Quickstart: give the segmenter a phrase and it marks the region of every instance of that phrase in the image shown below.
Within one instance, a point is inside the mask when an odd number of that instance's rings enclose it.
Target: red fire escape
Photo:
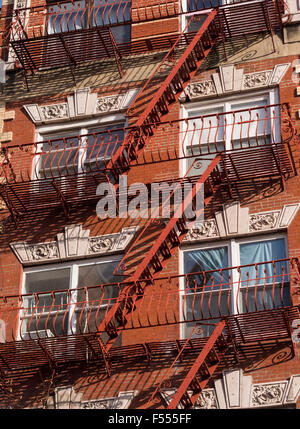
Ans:
[[[114,365],[126,358],[132,362],[141,358],[150,360],[155,356],[164,354],[165,347],[178,352],[170,370],[194,349],[194,361],[184,364],[177,391],[167,408],[192,407],[202,391],[222,364],[225,354],[230,350],[239,360],[238,351],[261,340],[266,341],[287,340],[291,338],[291,321],[299,316],[299,308],[284,302],[282,290],[285,286],[299,280],[299,264],[294,260],[264,262],[274,270],[266,279],[259,279],[258,270],[253,280],[264,280],[263,287],[273,287],[273,305],[270,309],[264,301],[259,309],[255,293],[255,311],[248,309],[247,304],[235,314],[230,314],[230,295],[238,296],[241,283],[248,288],[247,279],[241,277],[241,267],[225,268],[230,272],[235,269],[240,274],[236,290],[233,279],[227,281],[228,292],[228,314],[220,310],[218,314],[203,315],[204,308],[198,308],[192,317],[180,319],[177,298],[181,279],[177,275],[175,288],[157,292],[157,285],[172,285],[172,279],[161,277],[163,268],[172,257],[199,216],[211,202],[220,188],[226,187],[229,195],[233,195],[235,186],[242,182],[265,177],[278,179],[282,187],[289,176],[296,173],[289,145],[294,133],[287,104],[263,107],[264,116],[249,117],[244,123],[241,112],[229,112],[234,122],[229,125],[241,129],[251,122],[268,120],[271,125],[268,133],[247,135],[248,144],[238,146],[224,147],[221,151],[217,149],[215,137],[208,141],[210,160],[204,172],[193,177],[188,173],[202,158],[200,142],[197,157],[184,177],[176,180],[178,188],[187,181],[191,187],[180,207],[175,207],[169,220],[146,221],[115,272],[126,278],[116,286],[120,289],[117,298],[107,300],[104,286],[95,286],[99,293],[95,299],[90,297],[88,288],[79,291],[76,303],[70,291],[65,291],[65,301],[58,305],[55,291],[48,294],[48,302],[41,313],[42,292],[32,296],[4,297],[1,306],[8,325],[13,327],[10,340],[0,345],[1,371],[4,380],[8,373],[47,364],[56,372],[62,363],[78,361],[95,360],[101,360],[109,376],[114,370]],[[124,140],[118,143],[114,137],[109,142],[112,148],[99,167],[92,167],[87,161],[88,171],[80,174],[67,161],[60,173],[60,163],[68,145],[62,150],[57,149],[54,142],[49,142],[50,150],[45,152],[35,145],[8,147],[3,150],[2,174],[6,181],[1,186],[0,193],[15,220],[27,211],[37,209],[39,196],[48,193],[40,205],[51,207],[61,204],[68,215],[68,205],[82,200],[81,188],[85,190],[85,197],[94,201],[96,185],[108,179],[118,188],[117,177],[135,166],[195,157],[173,147],[144,151],[153,137],[163,128],[167,128],[180,137],[180,121],[164,122],[165,117],[215,46],[226,39],[260,31],[272,33],[281,26],[281,2],[265,0],[248,4],[242,3],[229,8],[224,7],[210,8],[199,30],[193,33],[186,31],[192,21],[178,37],[161,36],[121,45],[117,44],[108,26],[93,26],[87,29],[38,36],[25,34],[19,14],[10,28],[11,45],[24,72],[34,73],[42,67],[70,65],[72,69],[77,63],[92,59],[113,56],[122,75],[121,58],[154,50],[169,50],[137,96],[128,113],[137,121],[124,132]],[[209,338],[193,337],[194,329],[187,340],[116,347],[114,342],[125,330],[185,323],[194,323],[218,318],[215,328]],[[204,191],[204,206],[196,212],[192,220],[187,219],[183,206],[193,208],[198,190]],[[39,177],[34,172],[35,165],[41,162],[50,166],[50,177]],[[21,167],[14,167],[14,157],[20,160],[19,154],[29,161],[31,168],[28,172]],[[195,123],[192,119],[183,133],[191,138],[195,133]],[[273,132],[277,120],[286,125],[278,141],[278,133]],[[76,41],[86,48],[79,58],[71,47],[76,45]],[[66,333],[64,325],[67,316],[71,320],[76,319],[76,333],[71,322]],[[182,290],[181,302],[185,302],[188,294],[187,282]],[[159,297],[161,305],[155,315],[151,306]],[[61,52],[54,57],[42,54],[42,46],[47,47],[47,52]],[[217,114],[217,128],[229,126],[227,121],[221,122]],[[38,322],[46,318],[41,336]],[[156,238],[145,247],[145,243],[152,233]],[[281,301],[274,299],[277,288],[281,293]],[[244,14],[248,26],[242,28],[241,18]],[[74,149],[78,159],[80,144],[87,145],[80,140],[79,146]],[[152,399],[161,391],[159,385],[152,395]],[[96,39],[101,41],[98,50],[94,49]],[[172,302],[176,303],[177,311],[171,311]],[[167,76],[161,79],[161,72],[167,70]],[[104,316],[99,309],[104,305],[106,309]],[[77,186],[70,186],[76,176]],[[49,336],[47,326],[55,335]],[[187,274],[183,280],[190,281]],[[210,134],[217,133],[214,127]]]

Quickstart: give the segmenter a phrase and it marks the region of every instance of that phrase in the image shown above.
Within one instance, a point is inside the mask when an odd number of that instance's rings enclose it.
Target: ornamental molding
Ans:
[[[77,391],[72,387],[56,387],[53,397],[48,399],[47,404],[47,408],[52,409],[127,409],[130,405],[134,397],[138,393],[135,391],[119,392],[118,396],[109,398],[98,399],[87,401],[83,401],[83,394]]]
[[[131,402],[136,394],[136,393],[137,392],[134,391],[130,392],[119,392],[118,396],[113,398],[109,398],[98,400],[85,401],[81,402],[81,404],[80,408],[83,409],[128,409]]]
[[[252,376],[243,374],[242,370],[238,369],[239,370],[223,371],[222,377],[214,381],[214,388],[204,389],[201,393],[193,408],[196,409],[235,409],[256,408],[286,406],[296,404],[297,400],[300,395],[300,374],[291,376],[288,380],[255,384],[252,383]],[[176,392],[175,388],[162,390],[161,395],[166,404],[168,405]],[[177,408],[183,408],[180,404]]]
[[[249,214],[249,207],[242,208],[239,202],[235,202],[224,206],[222,211],[215,213],[215,218],[199,222],[195,222],[184,239],[184,243],[189,243],[212,239],[251,234],[256,234],[260,232],[264,232],[287,229],[293,220],[300,206],[300,203],[289,204],[282,207],[282,209],[259,213]]]
[[[134,89],[130,90],[123,94],[115,94],[107,96],[98,97],[97,93],[91,93],[89,88],[79,88],[72,95],[68,96],[66,101],[62,102],[45,105],[32,104],[24,105],[23,108],[34,123],[38,125],[72,120],[111,114],[121,113],[127,110],[131,104],[138,90]]]
[[[138,228],[136,227],[123,228],[121,232],[92,237],[89,236],[90,230],[83,230],[81,224],[66,226],[63,233],[58,233],[55,241],[35,244],[29,244],[25,242],[20,242],[10,243],[10,247],[16,256],[23,265],[30,265],[51,262],[57,262],[72,259],[92,257],[124,252],[127,247],[130,243],[135,235]]]
[[[30,6],[30,0],[15,0],[14,3],[14,9],[21,9],[26,8]]]
[[[214,96],[222,96],[227,94],[256,89],[271,87],[273,87],[279,84],[289,67],[290,63],[276,64],[273,69],[257,72],[244,74],[244,69],[238,69],[233,65],[220,66],[217,72],[213,73],[210,80],[191,83],[187,85],[185,92],[188,97],[184,95],[180,97],[180,101],[184,102],[188,100],[192,101],[196,101],[205,97]]]

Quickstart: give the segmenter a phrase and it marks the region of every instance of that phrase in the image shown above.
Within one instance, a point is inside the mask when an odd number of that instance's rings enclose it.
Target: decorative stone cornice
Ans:
[[[214,381],[214,388],[204,389],[201,393],[197,401],[194,406],[195,409],[234,409],[257,408],[277,406],[286,406],[295,404],[300,394],[300,375],[292,375],[289,380],[272,382],[255,384],[252,383],[252,377],[243,375],[242,370],[224,371],[222,377]],[[165,403],[169,404],[176,391],[175,387],[161,392]]]
[[[187,94],[190,101],[196,101],[208,96],[220,96],[243,91],[269,87],[273,87],[279,84],[290,65],[290,63],[276,64],[273,69],[257,72],[245,74],[243,69],[238,69],[233,65],[220,66],[218,72],[211,74],[211,80],[191,83],[187,85],[185,92]],[[180,101],[186,101],[186,97],[184,96],[180,97]]]
[[[52,409],[127,409],[129,406],[132,400],[137,393],[136,391],[119,392],[118,396],[109,398],[99,399],[92,400],[88,401],[82,399],[83,395],[78,390],[78,392],[72,387],[60,387],[55,389],[54,397],[48,399],[47,404],[47,408]]]
[[[240,207],[240,203],[237,202],[223,206],[223,211],[216,213],[214,219],[206,220],[202,222],[196,222],[185,237],[184,242],[197,242],[197,241],[235,236],[249,234],[255,234],[259,232],[263,232],[281,230],[288,228],[295,216],[300,206],[300,203],[289,204],[282,207],[282,209],[266,212],[249,214],[249,209]]]
[[[119,392],[118,396],[113,398],[107,398],[99,400],[83,401],[81,404],[80,408],[83,409],[127,409],[129,406],[136,393],[137,392],[134,391],[130,392]]]
[[[56,241],[33,244],[29,244],[25,242],[20,242],[10,243],[11,248],[19,260],[24,265],[29,265],[60,261],[88,257],[93,257],[117,253],[122,253],[127,247],[133,238],[137,230],[137,227],[123,228],[121,232],[92,237],[89,237],[90,231],[82,229],[82,225],[71,225],[65,227],[64,232],[57,235]]]
[[[89,88],[82,88],[76,90],[73,95],[68,96],[66,101],[47,105],[32,104],[23,106],[32,121],[37,125],[71,120],[80,119],[88,117],[98,116],[125,112],[130,105],[138,90],[134,89],[128,91],[124,94],[115,94],[98,98],[97,93],[91,93]]]

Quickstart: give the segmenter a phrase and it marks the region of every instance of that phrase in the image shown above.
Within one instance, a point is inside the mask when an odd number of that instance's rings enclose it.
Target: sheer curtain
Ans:
[[[209,323],[216,323],[219,319],[216,318],[221,315],[228,315],[230,310],[228,307],[228,271],[225,271],[222,275],[220,271],[192,275],[185,286],[187,295],[185,303],[184,317],[187,321],[204,319],[209,320]],[[228,267],[228,246],[185,252],[184,259],[184,273],[190,273],[205,271],[216,270]],[[200,335],[205,337],[210,335],[214,329],[214,325],[201,324],[199,321],[199,327],[201,331]],[[189,335],[195,323],[188,323],[185,327],[185,337]]]
[[[264,108],[268,103],[266,98],[262,100],[257,100],[249,102],[237,103],[231,105],[231,110],[237,113],[230,115],[229,123],[232,128],[232,148],[235,149],[262,145],[270,143],[271,125],[270,114],[269,110]],[[239,110],[244,110],[240,112]]]
[[[113,273],[120,260],[103,263],[79,266],[78,288],[88,288],[86,289],[79,289],[77,296],[77,306],[76,310],[77,318],[77,329],[82,332],[88,332],[95,331],[105,317],[105,315],[111,306],[115,303],[120,291],[117,285],[108,285],[120,281]],[[109,286],[102,286],[106,284]]]
[[[192,165],[193,161],[201,155],[201,168],[192,168],[189,174],[190,176],[203,174],[210,163],[215,157],[218,152],[224,151],[224,115],[217,115],[218,113],[222,113],[223,109],[219,107],[194,112],[192,116],[198,116],[203,115],[203,117],[194,118],[190,117],[188,123],[188,145],[186,151],[186,156],[195,156],[187,159],[187,169]]]
[[[275,273],[273,263],[257,265],[257,268],[253,267],[248,267],[241,269],[242,290],[241,290],[243,310],[250,311],[275,308],[284,305],[289,305],[290,300],[289,293],[289,289],[287,284],[288,280],[288,266],[286,262],[279,262],[275,264]],[[268,240],[256,242],[240,244],[240,265],[253,264],[261,262],[272,261],[286,258],[285,240],[283,239]],[[247,282],[247,273],[249,273],[249,282]],[[247,291],[247,285],[249,288]]]

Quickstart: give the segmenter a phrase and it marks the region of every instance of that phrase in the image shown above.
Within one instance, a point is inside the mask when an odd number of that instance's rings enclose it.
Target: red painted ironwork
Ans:
[[[160,272],[182,242],[187,233],[211,199],[216,188],[221,181],[217,170],[216,169],[221,157],[217,156],[210,164],[203,175],[198,178],[187,195],[175,209],[173,216],[163,226],[153,245],[149,249],[142,248],[144,244],[140,242],[148,235],[152,220],[148,221],[142,231],[138,236],[134,243],[126,253],[120,264],[125,265],[134,258],[136,258],[136,251],[145,255],[140,261],[134,261],[135,267],[134,272],[125,274],[133,284],[144,278],[152,278]],[[145,288],[140,286],[135,292],[132,288],[130,297],[126,288],[119,294],[117,302],[113,305],[106,315],[99,327],[100,332],[105,329],[108,333],[110,338],[106,341],[105,345],[106,349],[111,348],[120,331],[118,330],[119,326],[124,325],[132,314],[137,304],[133,305],[133,301]],[[192,207],[197,193],[201,191],[207,181],[210,181],[211,191],[210,196],[205,197],[202,205],[195,214],[196,216],[194,220],[188,223],[185,214],[185,210]],[[124,309],[126,309],[126,317],[124,317]],[[182,180],[179,185],[181,186]]]
[[[81,0],[75,1],[66,0],[58,3],[52,2],[48,5],[31,6],[33,7],[15,9],[12,16],[5,17],[12,19],[12,24],[6,29],[6,33],[10,30],[14,39],[26,37],[29,35],[36,37],[71,31],[76,28],[80,27],[90,28],[108,26],[119,26],[137,23],[168,19],[182,15],[189,15],[193,13],[201,12],[215,8],[225,8],[233,5],[232,0],[200,0],[188,1],[182,0],[176,1],[172,0],[162,1],[157,1],[157,4],[147,5],[140,4],[133,7],[130,0],[118,1],[120,0],[108,0],[90,3],[86,0]],[[285,0],[276,0],[277,11],[281,13],[289,14],[289,9]],[[250,6],[242,4],[250,1],[247,0],[234,1],[235,7],[238,3],[240,7]],[[269,6],[270,10],[274,10],[271,0],[262,2]]]
[[[192,408],[204,388],[211,379],[223,356],[229,344],[223,335],[223,330],[225,326],[225,321],[220,321],[215,328],[204,347],[190,369],[171,401],[167,408],[170,409],[176,409],[180,403],[185,408]],[[217,343],[222,343],[219,347],[222,351],[218,352],[216,348]],[[188,390],[192,390],[191,394]]]
[[[172,216],[162,228],[161,232],[147,253],[139,263],[135,260],[133,272],[124,275],[130,276],[130,280],[135,282],[142,278],[151,278],[154,273],[162,270],[163,266],[176,250],[183,240],[188,231],[199,217],[202,213],[197,213],[194,221],[188,222],[185,214],[192,205],[196,197],[196,193],[202,191],[204,197],[204,186],[208,181],[210,185],[210,196],[206,195],[201,210],[202,212],[212,197],[214,192],[222,180],[220,172],[217,168],[220,160],[220,156],[216,156],[210,163],[201,177],[188,177],[190,171],[194,164],[190,168],[183,179],[177,185],[166,201],[163,201],[162,208],[158,207],[156,211],[148,221],[126,253],[115,272],[120,274],[119,269],[122,266],[127,266],[132,258],[134,258],[134,252],[141,252],[143,238],[148,235],[148,230],[151,226],[154,218],[160,218],[160,209],[163,210],[165,205],[169,204],[172,197],[176,192],[177,188],[183,189],[183,183],[186,179],[192,186],[187,196],[182,200],[180,205],[174,208],[174,212]]]
[[[36,368],[47,367],[56,369],[70,363],[75,364],[90,362],[97,362],[109,376],[125,367],[155,360],[170,367],[170,356],[179,356],[179,365],[189,367],[194,355],[195,363],[179,392],[182,393],[181,402],[189,407],[200,391],[199,385],[191,386],[190,380],[200,365],[200,361],[208,351],[207,338],[194,338],[194,333],[198,337],[195,326],[195,319],[190,320],[195,328],[188,335],[188,341],[182,340],[138,344],[107,349],[99,339],[99,314],[103,318],[113,300],[106,295],[105,288],[118,287],[120,291],[127,287],[127,283],[111,285],[103,285],[64,291],[60,290],[19,296],[2,296],[0,306],[1,327],[0,346],[0,375],[4,382],[7,377],[20,377],[20,372],[25,373]],[[265,341],[264,348],[281,341],[291,340],[291,328],[293,320],[300,318],[300,308],[288,306],[283,302],[281,306],[278,302],[274,308],[263,307],[257,311],[244,308],[238,315],[219,314],[226,323],[226,330],[235,346],[231,349],[246,359],[256,357],[255,344],[259,341]],[[254,288],[258,288],[260,283],[269,283],[274,282],[279,289],[279,296],[283,296],[279,285],[278,276],[285,285],[296,278],[299,282],[299,261],[295,259],[268,262],[240,267],[234,267],[206,272],[195,273],[172,277],[178,281],[182,278],[186,280],[186,285],[194,281],[195,276],[209,276],[218,271],[224,280],[223,270],[242,272],[246,268],[246,278],[249,283],[249,272],[256,273],[250,278],[255,284]],[[136,319],[140,322],[150,320],[149,315],[154,312],[153,303],[157,306],[157,322],[153,326],[163,326],[161,319],[163,298],[168,296],[166,288],[171,285],[170,277],[153,280],[146,292],[153,291],[158,282],[162,282],[163,288],[158,294],[154,293],[147,307],[152,310],[146,315],[143,309]],[[220,351],[226,350],[222,347],[212,354],[210,372],[200,371],[203,377],[211,376],[217,364],[216,356],[221,359]],[[265,281],[257,268],[270,265],[274,268],[273,275],[264,268]],[[127,299],[126,309],[134,308],[135,303]],[[175,312],[179,315],[176,323],[182,323],[178,304]],[[166,309],[173,301],[173,297],[167,297]],[[173,324],[169,313],[165,324]],[[283,267],[285,263],[290,264],[290,272]],[[205,381],[197,379],[203,389]],[[191,387],[195,395],[190,397],[189,391]],[[140,323],[140,328],[152,325]],[[174,284],[178,297],[178,285]],[[249,295],[258,297],[256,292]],[[142,282],[149,284],[149,279]],[[133,324],[130,328],[137,329]],[[216,318],[214,315],[212,327]]]
[[[141,90],[138,95],[129,108],[131,113],[137,109],[136,105],[142,102],[144,106],[145,96],[150,100],[145,108],[139,116],[137,122],[137,126],[141,126],[150,123],[160,122],[162,116],[168,112],[168,105],[175,103],[182,92],[188,83],[195,74],[205,59],[216,42],[219,33],[222,29],[215,20],[217,13],[214,9],[209,14],[186,49],[177,62],[174,63],[173,57],[178,44],[180,43],[181,35],[177,40],[162,61],[154,71]],[[153,87],[153,82],[164,67],[168,67],[168,61],[172,65],[167,77],[154,94],[149,96],[149,92]],[[192,21],[190,20],[183,33],[184,35],[190,26]]]
[[[13,296],[2,296],[0,300],[0,316],[5,329],[1,331],[1,342],[13,342],[46,339],[102,333],[111,334],[112,332],[105,320],[110,310],[114,307],[115,311],[111,320],[119,331],[182,324],[188,333],[195,324],[200,327],[207,322],[212,323],[217,319],[231,317],[232,330],[236,331],[235,337],[240,339],[260,336],[258,331],[250,331],[255,324],[263,326],[264,321],[259,322],[261,313],[270,313],[270,328],[275,333],[269,332],[270,338],[279,335],[271,322],[272,314],[290,307],[292,287],[295,283],[300,281],[299,261],[293,258],[233,267],[226,267],[219,269],[166,277],[158,277],[151,279],[142,279],[135,283],[131,281],[73,289],[54,290]],[[238,324],[244,315],[249,315],[248,329]]]
[[[68,9],[65,3],[58,4],[55,8],[51,5],[47,10],[46,6],[16,10],[10,26],[5,31],[4,38],[6,46],[10,43],[23,70],[33,73],[42,67],[70,66],[71,70],[77,64],[81,62],[104,58],[115,58],[119,69],[119,60],[124,56],[159,50],[167,50],[175,43],[177,36],[169,35],[136,40],[130,42],[118,43],[110,31],[122,25],[132,24],[136,22],[152,21],[156,19],[161,19],[161,15],[167,18],[181,14],[194,14],[193,21],[197,20],[197,12],[206,11],[210,14],[212,9],[202,2],[190,6],[191,11],[182,11],[179,6],[169,8],[163,3],[149,14],[147,7],[142,6],[130,12],[130,6],[128,0],[120,3],[115,15],[117,2],[110,2],[108,7],[102,8],[104,4],[93,4],[72,2]],[[241,2],[220,6],[216,4],[218,14],[217,19],[223,29],[218,35],[219,40],[224,42],[225,39],[253,33],[267,31],[272,33],[282,27],[281,14],[284,10],[282,0],[266,0],[247,2],[242,0]],[[188,33],[181,38],[181,44],[187,46],[191,40]]]
[[[0,161],[0,175],[4,178],[0,188],[0,192],[11,212],[16,217],[25,212],[56,207],[62,204],[66,207],[97,200],[96,190],[98,183],[112,180],[115,181],[131,167],[164,163],[175,160],[184,160],[191,164],[196,157],[202,162],[218,154],[222,157],[219,166],[226,175],[226,181],[231,187],[236,182],[266,177],[271,178],[280,178],[283,184],[287,178],[296,173],[293,157],[289,145],[295,134],[287,103],[271,105],[215,114],[200,115],[190,118],[150,124],[146,127],[136,126],[101,131],[83,135],[58,138],[30,144],[2,146],[2,155]],[[151,146],[151,138],[155,133],[158,144]]]

